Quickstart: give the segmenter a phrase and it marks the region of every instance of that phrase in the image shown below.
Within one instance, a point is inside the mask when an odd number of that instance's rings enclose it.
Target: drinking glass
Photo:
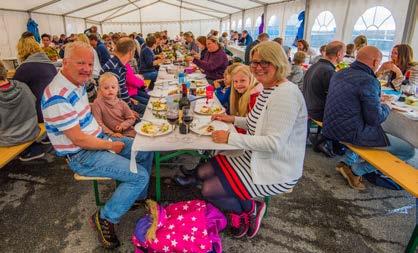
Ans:
[[[166,118],[168,122],[172,127],[173,130],[171,134],[168,136],[167,141],[171,143],[174,143],[178,141],[178,138],[176,133],[175,128],[178,123],[179,116],[179,112],[178,103],[174,103],[173,101],[167,101],[167,109]]]
[[[183,121],[187,126],[187,134],[184,136],[183,141],[187,143],[190,143],[194,141],[194,140],[193,136],[189,134],[190,132],[190,126],[194,119],[193,110],[192,111],[191,107],[183,107]]]

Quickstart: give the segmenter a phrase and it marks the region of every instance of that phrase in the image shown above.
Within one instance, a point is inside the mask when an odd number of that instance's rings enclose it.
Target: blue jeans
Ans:
[[[158,72],[157,71],[153,71],[151,72],[141,73],[143,76],[145,80],[151,80],[151,82],[155,82],[157,78],[158,74]]]
[[[407,142],[401,139],[396,137],[389,134],[386,134],[390,142],[390,146],[384,147],[379,147],[375,148],[387,151],[400,159],[404,161],[411,159],[415,155],[415,150],[413,146]],[[368,173],[373,172],[377,170],[374,166],[363,160],[355,153],[348,149],[342,160],[342,161],[351,167],[353,173],[358,176],[362,176]]]
[[[108,177],[117,180],[121,182],[111,197],[101,209],[100,215],[102,219],[105,219],[113,223],[118,223],[123,215],[128,211],[136,199],[145,199],[147,195],[150,174],[152,166],[153,152],[138,152],[136,158],[138,173],[132,173],[130,170],[130,156],[133,139],[127,137],[121,138],[110,137],[113,141],[120,141],[125,144],[124,148],[118,155],[104,150],[82,150],[75,154],[69,157],[69,167],[76,173],[85,176]],[[107,140],[109,137],[105,136],[102,138]]]

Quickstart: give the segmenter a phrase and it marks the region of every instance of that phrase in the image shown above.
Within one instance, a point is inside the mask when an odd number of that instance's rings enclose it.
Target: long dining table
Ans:
[[[174,131],[161,136],[147,136],[137,133],[132,146],[131,157],[131,171],[133,172],[137,171],[135,158],[138,151],[149,151],[154,152],[154,159],[156,183],[156,200],[160,202],[161,196],[161,189],[160,168],[161,162],[166,161],[181,155],[186,154],[203,158],[207,158],[206,156],[197,151],[202,150],[213,150],[217,151],[238,150],[238,148],[234,146],[226,144],[221,144],[213,142],[211,136],[197,134],[193,132],[188,133],[193,140],[192,142],[179,140],[175,142],[168,141],[168,138],[173,137],[173,135],[181,136],[178,132],[178,127]],[[152,101],[161,100],[161,97],[151,97],[148,104],[142,119],[149,122],[159,122],[163,121],[156,116],[152,109]],[[160,69],[154,90],[159,88],[159,83],[163,83],[165,81],[175,81],[174,74],[172,80],[169,80],[167,70],[170,66],[163,66]],[[210,120],[210,115],[201,115],[194,113],[194,121],[204,120],[206,121]],[[232,124],[228,124],[229,130],[231,132],[236,132],[235,128]],[[221,106],[215,96],[214,103],[217,103]],[[192,109],[193,107],[195,102],[192,102]],[[205,79],[201,81],[206,81]]]

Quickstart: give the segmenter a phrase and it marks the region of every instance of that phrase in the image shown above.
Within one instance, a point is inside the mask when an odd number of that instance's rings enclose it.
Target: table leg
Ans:
[[[155,163],[155,167],[156,185],[156,201],[159,202],[161,198],[161,186],[160,169],[160,153],[161,152],[158,151],[154,152]]]
[[[410,253],[414,253],[418,245],[418,198],[416,198],[416,222],[415,227],[412,234],[406,249],[405,252]]]

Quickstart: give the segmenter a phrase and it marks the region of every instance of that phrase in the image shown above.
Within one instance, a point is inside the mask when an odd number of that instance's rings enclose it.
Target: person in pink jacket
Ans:
[[[126,67],[127,71],[126,76],[126,84],[128,91],[129,96],[134,99],[138,101],[140,103],[146,106],[148,102],[150,96],[146,93],[145,89],[144,80],[140,78],[139,77],[139,76],[135,74],[131,66],[127,62]]]

